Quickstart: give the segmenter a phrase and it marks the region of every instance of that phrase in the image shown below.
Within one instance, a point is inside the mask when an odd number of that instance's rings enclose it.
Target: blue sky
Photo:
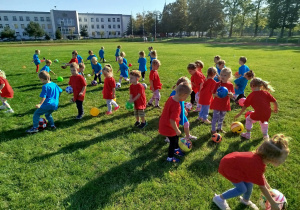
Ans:
[[[144,8],[145,11],[152,11],[157,10],[162,11],[163,7],[165,3],[165,0],[72,0],[74,1],[66,0],[12,0],[1,0],[6,2],[1,4],[0,10],[6,10],[29,11],[44,11],[48,12],[56,6],[56,10],[76,10],[83,13],[87,12],[92,13],[105,13],[122,14],[126,14],[131,15],[131,11],[134,16],[138,12],[142,13]],[[167,4],[176,1],[174,0],[166,0]]]

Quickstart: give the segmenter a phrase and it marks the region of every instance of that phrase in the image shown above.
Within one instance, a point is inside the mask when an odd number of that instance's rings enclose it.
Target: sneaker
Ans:
[[[55,130],[56,128],[56,126],[54,125],[50,127],[52,128],[50,129]]]
[[[227,132],[222,129],[217,129],[217,133],[222,133],[226,134]]]
[[[9,110],[5,111],[5,113],[14,113],[13,109],[7,109]]]
[[[142,81],[144,81],[144,78],[142,78]]]
[[[206,120],[203,120],[203,123],[209,125],[211,124],[211,120],[210,122],[207,118]]]
[[[82,115],[78,115],[76,118],[77,120],[78,118],[78,120],[83,118],[83,116]]]
[[[249,140],[250,138],[250,133],[242,133],[241,136],[242,137]]]
[[[189,135],[188,139],[198,140],[197,139],[197,137],[192,135]]]
[[[1,105],[0,108],[1,109],[6,109],[7,107],[5,105]]]
[[[116,111],[121,107],[119,106],[118,106],[114,108],[114,111]]]
[[[263,138],[263,140],[268,141],[269,139],[269,135],[264,135]]]
[[[222,210],[230,210],[230,208],[227,202],[225,201],[227,200],[223,200],[220,196],[215,194],[214,199],[213,197],[213,202]]]
[[[107,110],[106,115],[110,115],[113,114],[112,111],[108,111]]]
[[[148,125],[146,120],[145,123],[141,123],[138,127],[138,128],[142,129]]]
[[[240,198],[240,203],[241,203],[248,206],[253,209],[255,210],[259,210],[259,209],[254,203],[249,200],[248,202],[245,201],[242,196],[238,197]]]
[[[216,131],[212,131],[211,129],[211,133],[212,135],[216,133],[218,132]]]
[[[149,103],[145,106],[150,107],[154,106],[152,105],[154,104]]]
[[[165,140],[166,143],[170,143],[170,141],[168,137],[166,137]]]
[[[156,108],[160,109],[162,108],[158,105],[154,106],[154,108]]]
[[[136,121],[134,125],[136,127],[140,125],[141,123],[138,121]]]
[[[204,122],[203,119],[204,118],[198,117],[197,120],[199,120],[201,123]]]
[[[180,149],[179,147],[178,149],[176,149],[174,150],[174,154],[178,156],[184,156],[185,155]]]
[[[31,127],[33,128],[30,129],[25,131],[28,133],[35,133],[39,132],[38,128]]]
[[[177,163],[181,161],[180,160],[174,157],[170,157],[172,158],[168,157],[167,160],[169,162]]]

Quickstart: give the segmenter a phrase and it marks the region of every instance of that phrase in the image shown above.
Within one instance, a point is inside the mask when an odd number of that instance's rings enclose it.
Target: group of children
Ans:
[[[214,60],[216,65],[208,68],[205,77],[202,71],[204,64],[201,60],[188,64],[187,69],[192,78],[183,77],[179,78],[170,96],[165,103],[158,125],[158,132],[165,137],[169,144],[167,161],[172,162],[181,161],[173,156],[185,156],[179,147],[178,143],[181,132],[178,125],[184,126],[185,138],[189,140],[198,138],[190,134],[189,124],[185,107],[185,102],[191,95],[191,101],[195,107],[194,111],[199,112],[198,120],[203,123],[211,125],[211,133],[221,132],[225,133],[222,127],[226,113],[231,110],[230,99],[236,102],[245,96],[245,89],[250,79],[250,87],[252,91],[245,100],[242,110],[234,117],[237,118],[251,105],[255,111],[246,118],[246,132],[240,135],[249,140],[253,123],[259,121],[265,142],[254,152],[236,152],[226,155],[220,162],[219,171],[223,176],[233,183],[234,188],[214,197],[213,201],[222,209],[229,209],[226,199],[242,195],[241,202],[257,210],[256,205],[250,201],[253,183],[259,185],[262,192],[269,201],[274,209],[278,209],[278,204],[273,200],[268,191],[270,188],[263,174],[267,163],[277,166],[284,162],[289,152],[287,140],[283,135],[276,135],[270,139],[268,135],[268,122],[271,115],[271,103],[274,104],[274,112],[278,112],[278,106],[276,100],[269,92],[274,91],[268,83],[259,78],[255,77],[254,73],[245,64],[247,60],[245,57],[240,57],[239,62],[241,66],[235,75],[234,86],[230,81],[232,74],[231,68],[225,67],[225,61],[221,60],[220,56],[215,56]],[[145,108],[153,106],[160,109],[159,102],[161,97],[160,92],[162,85],[159,77],[158,70],[161,64],[157,57],[157,52],[151,47],[149,48],[150,64],[150,72],[149,76],[150,86],[153,95],[147,104],[144,85],[138,81],[144,80],[147,69],[146,64],[145,51],[139,51],[139,70],[133,70],[129,72],[128,64],[124,52],[120,52],[121,46],[117,46],[116,55],[116,60],[119,64],[120,77],[119,82],[121,83],[123,78],[131,83],[129,90],[129,102],[134,103],[134,115],[136,119],[134,126],[142,128],[148,125],[145,116]],[[45,115],[52,129],[56,128],[51,114],[57,110],[62,89],[52,82],[49,76],[51,60],[46,60],[46,66],[39,72],[39,79],[44,84],[40,95],[42,99],[36,107],[33,117],[33,127],[26,132],[33,133],[38,132],[38,123],[41,115]],[[116,82],[113,76],[113,67],[107,63],[103,68],[91,50],[89,56],[86,60],[90,60],[94,75],[94,80],[98,79],[101,84],[101,74],[105,76],[102,94],[108,106],[107,116],[112,114],[112,105],[116,112],[120,107],[115,100],[116,96]],[[78,52],[73,50],[71,61],[62,67],[70,66],[71,75],[69,83],[73,90],[73,97],[71,101],[76,103],[78,111],[76,119],[80,119],[84,116],[83,104],[87,86],[83,72],[85,67],[81,59],[78,59]],[[13,91],[5,77],[5,73],[0,70],[0,89],[2,105],[0,109],[8,108],[7,112],[14,112],[7,102],[7,98],[13,98]],[[221,99],[217,93],[217,89],[222,86],[228,88],[228,95]],[[35,51],[34,61],[38,70],[40,62],[38,58],[39,50]],[[104,46],[99,52],[100,58],[104,61]],[[212,122],[208,118],[209,108],[213,110]]]

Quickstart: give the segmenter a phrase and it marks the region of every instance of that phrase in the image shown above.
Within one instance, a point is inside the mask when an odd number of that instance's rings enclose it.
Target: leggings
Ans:
[[[112,104],[114,107],[118,107],[118,104],[112,99],[106,99],[106,101],[108,108],[108,112],[111,112],[112,110]]]
[[[199,117],[203,119],[203,120],[207,120],[209,112],[209,106],[211,105],[203,105],[202,104],[201,109],[199,113]]]
[[[191,94],[191,99],[190,101],[193,105],[195,101],[195,92],[193,90]]]
[[[152,104],[155,99],[155,106],[159,106],[159,101],[161,97],[159,90],[160,89],[158,89],[154,91],[153,94],[152,98],[150,99],[149,104]]]
[[[78,116],[82,116],[83,114],[83,101],[77,100],[76,99],[76,104],[78,111]]]
[[[222,111],[214,110],[213,114],[212,125],[212,129],[210,130],[215,131],[216,131],[216,124],[218,121],[218,130],[221,130],[222,128],[222,126],[226,112],[227,111]]]
[[[39,108],[34,112],[33,119],[33,126],[34,128],[38,128],[39,124],[39,120],[41,115],[45,115],[46,119],[47,119],[49,124],[52,126],[54,126],[54,121],[52,116],[52,112],[53,114],[54,110],[49,110],[41,108]]]
[[[145,76],[145,71],[143,72],[141,72],[142,77],[144,80]]]
[[[243,194],[243,196],[244,200],[248,201],[250,198],[252,192],[253,186],[253,184],[249,182],[241,182],[237,183],[232,183],[235,187],[223,193],[222,195],[224,199],[229,199],[235,197],[236,197]]]
[[[250,116],[252,115],[249,115],[246,119],[246,121],[245,126],[247,130],[251,131],[253,126],[253,123],[258,122],[256,121],[251,119]],[[267,121],[263,122],[259,121],[261,128],[261,130],[264,136],[267,136],[268,134],[268,123]]]
[[[40,64],[36,65],[36,73],[38,73],[39,69],[39,65]]]
[[[174,155],[174,150],[178,148],[179,148],[178,142],[179,138],[177,135],[176,136],[168,137],[170,141],[168,152],[168,157],[172,158]]]
[[[101,74],[98,74],[98,77],[95,73],[94,80],[98,81],[97,80],[97,77],[99,79],[99,83],[102,83],[101,78]]]

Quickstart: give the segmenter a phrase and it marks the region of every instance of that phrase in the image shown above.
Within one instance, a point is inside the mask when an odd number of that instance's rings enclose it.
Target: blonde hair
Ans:
[[[157,52],[158,51],[154,50],[150,52],[151,57],[155,57],[155,58],[159,57],[157,56]],[[153,55],[154,56],[152,56],[152,55]]]
[[[132,70],[129,74],[129,75],[139,78],[141,77],[141,72],[137,70]]]
[[[74,68],[78,70],[79,69],[79,65],[75,62],[73,62],[70,64],[70,68]]]
[[[158,65],[158,68],[161,64],[161,63],[158,59],[154,59],[153,61],[152,59],[152,65]]]
[[[124,58],[126,56],[125,52],[121,52],[120,55],[120,56]]]
[[[241,61],[245,64],[247,62],[247,58],[243,56],[242,55],[239,59],[239,61]]]
[[[0,77],[6,78],[6,75],[4,71],[2,70],[0,70]]]
[[[273,87],[270,84],[269,86],[269,82],[262,80],[261,78],[255,77],[255,79],[254,77],[250,83],[250,87],[259,87],[263,90],[270,91],[268,92],[273,92],[275,91]]]
[[[118,63],[120,64],[123,63],[123,59],[120,55],[117,59],[118,59]]]
[[[187,69],[190,70],[196,70],[197,68],[196,64],[194,63],[190,63],[189,65],[188,63]]]
[[[52,61],[50,59],[46,59],[45,63],[46,61],[46,64],[52,64]]]
[[[79,53],[75,50],[71,53],[77,56],[78,54]]]
[[[110,64],[106,64],[108,65],[105,65],[103,69],[102,70],[102,71],[108,73],[111,77],[113,74],[113,70]]]
[[[251,70],[249,71],[245,73],[244,72],[244,76],[249,77],[247,78],[253,79],[255,75],[253,71]]]
[[[48,72],[46,71],[41,71],[38,76],[40,77],[38,78],[42,78],[41,79],[49,81],[50,80],[50,76]]]
[[[286,137],[282,134],[276,134],[270,139],[265,141],[256,149],[255,153],[259,155],[263,160],[272,161],[279,161],[286,157],[289,153],[288,142],[288,138]]]
[[[183,76],[181,77],[177,80],[176,85],[173,86],[173,89],[177,86],[182,83],[186,83],[191,85],[191,82],[187,77]]]
[[[202,68],[204,68],[204,63],[200,60],[196,60],[198,61],[195,61],[196,66]]]
[[[89,49],[88,54],[93,54],[93,52],[94,51],[90,50]]]
[[[121,47],[121,45],[119,45],[116,47],[120,49]]]
[[[145,52],[144,51],[140,51],[139,54],[140,56],[145,57]]]
[[[217,74],[217,69],[215,67],[211,67],[209,68],[208,68],[207,72],[207,76],[210,76],[211,77]]]
[[[85,68],[85,64],[84,63],[80,63],[79,66],[79,68]]]
[[[102,46],[101,49],[104,49],[104,46]]]
[[[94,56],[91,60],[92,62],[97,61],[97,58],[95,57]]]
[[[221,75],[222,72],[230,74],[229,75],[229,80],[232,76],[232,72],[230,68],[226,67],[227,68],[223,68],[220,73]]]
[[[37,49],[36,48],[35,53],[39,53],[41,51]]]
[[[181,95],[190,95],[192,91],[192,89],[191,84],[190,84],[186,82],[183,82],[179,84],[176,89],[176,94]]]

